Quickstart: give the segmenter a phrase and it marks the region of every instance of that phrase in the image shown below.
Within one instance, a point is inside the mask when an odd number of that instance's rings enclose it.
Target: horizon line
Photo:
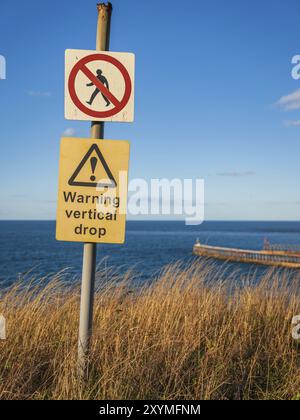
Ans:
[[[292,222],[290,223],[300,222],[300,220],[283,219],[281,220],[259,219],[208,219],[198,224],[193,225],[193,224],[186,226],[199,226],[206,222]],[[0,222],[56,222],[56,219],[0,219]],[[185,223],[185,220],[171,219],[164,219],[166,220],[159,219],[155,219],[151,220],[147,219],[130,219],[125,222],[160,222],[164,223],[165,222],[181,222]]]

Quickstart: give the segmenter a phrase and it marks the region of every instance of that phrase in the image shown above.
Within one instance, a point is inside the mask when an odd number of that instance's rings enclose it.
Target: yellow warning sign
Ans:
[[[74,138],[62,138],[61,143],[60,158],[58,204],[57,213],[56,240],[101,243],[125,243],[125,233],[127,202],[129,151],[129,142],[124,141],[101,140]]]

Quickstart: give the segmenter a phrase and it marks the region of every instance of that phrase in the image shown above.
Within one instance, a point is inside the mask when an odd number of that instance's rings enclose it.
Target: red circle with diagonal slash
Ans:
[[[119,113],[127,104],[130,98],[132,89],[132,83],[128,71],[120,61],[111,56],[103,54],[93,54],[83,58],[77,62],[71,71],[68,82],[68,87],[71,99],[79,110],[91,117],[98,118],[109,118]],[[82,103],[78,97],[75,88],[75,80],[77,75],[81,70],[109,100],[114,106],[114,108],[106,111],[96,111],[89,108]],[[106,88],[88,68],[86,65],[93,61],[99,61],[99,60],[108,62],[115,66],[122,74],[125,84],[125,91],[123,97],[120,101]]]

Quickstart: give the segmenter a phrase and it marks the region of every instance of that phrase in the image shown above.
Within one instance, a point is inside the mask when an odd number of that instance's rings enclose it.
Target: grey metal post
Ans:
[[[78,350],[78,360],[79,374],[82,380],[87,376],[88,358],[88,354],[90,345],[90,341],[92,333],[93,313],[94,291],[96,264],[97,244],[93,243],[85,243],[83,253],[82,281],[81,292],[80,315]],[[101,3],[97,4],[98,14],[96,46],[96,50],[109,50],[109,45],[110,24],[112,8],[111,3]],[[98,139],[103,139],[104,135],[104,123],[100,122],[92,122],[91,127],[91,138]]]

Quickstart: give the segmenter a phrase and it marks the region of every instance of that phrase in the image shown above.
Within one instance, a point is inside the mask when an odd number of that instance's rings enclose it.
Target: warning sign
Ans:
[[[117,185],[115,180],[100,150],[97,144],[93,144],[85,155],[76,169],[74,173],[71,177],[69,181],[69,185],[73,186],[96,187],[108,187],[115,188]],[[104,180],[102,184],[100,180]],[[102,175],[104,170],[104,176]]]
[[[135,59],[134,54],[128,53],[119,53],[79,50],[66,50],[65,62],[65,118],[72,120],[118,121],[123,122],[132,122],[134,118],[134,65]]]
[[[63,138],[61,142],[59,178],[59,186],[56,233],[57,240],[81,242],[106,243],[124,243],[126,218],[129,153],[129,141],[113,141],[109,140],[99,141],[93,139]]]

